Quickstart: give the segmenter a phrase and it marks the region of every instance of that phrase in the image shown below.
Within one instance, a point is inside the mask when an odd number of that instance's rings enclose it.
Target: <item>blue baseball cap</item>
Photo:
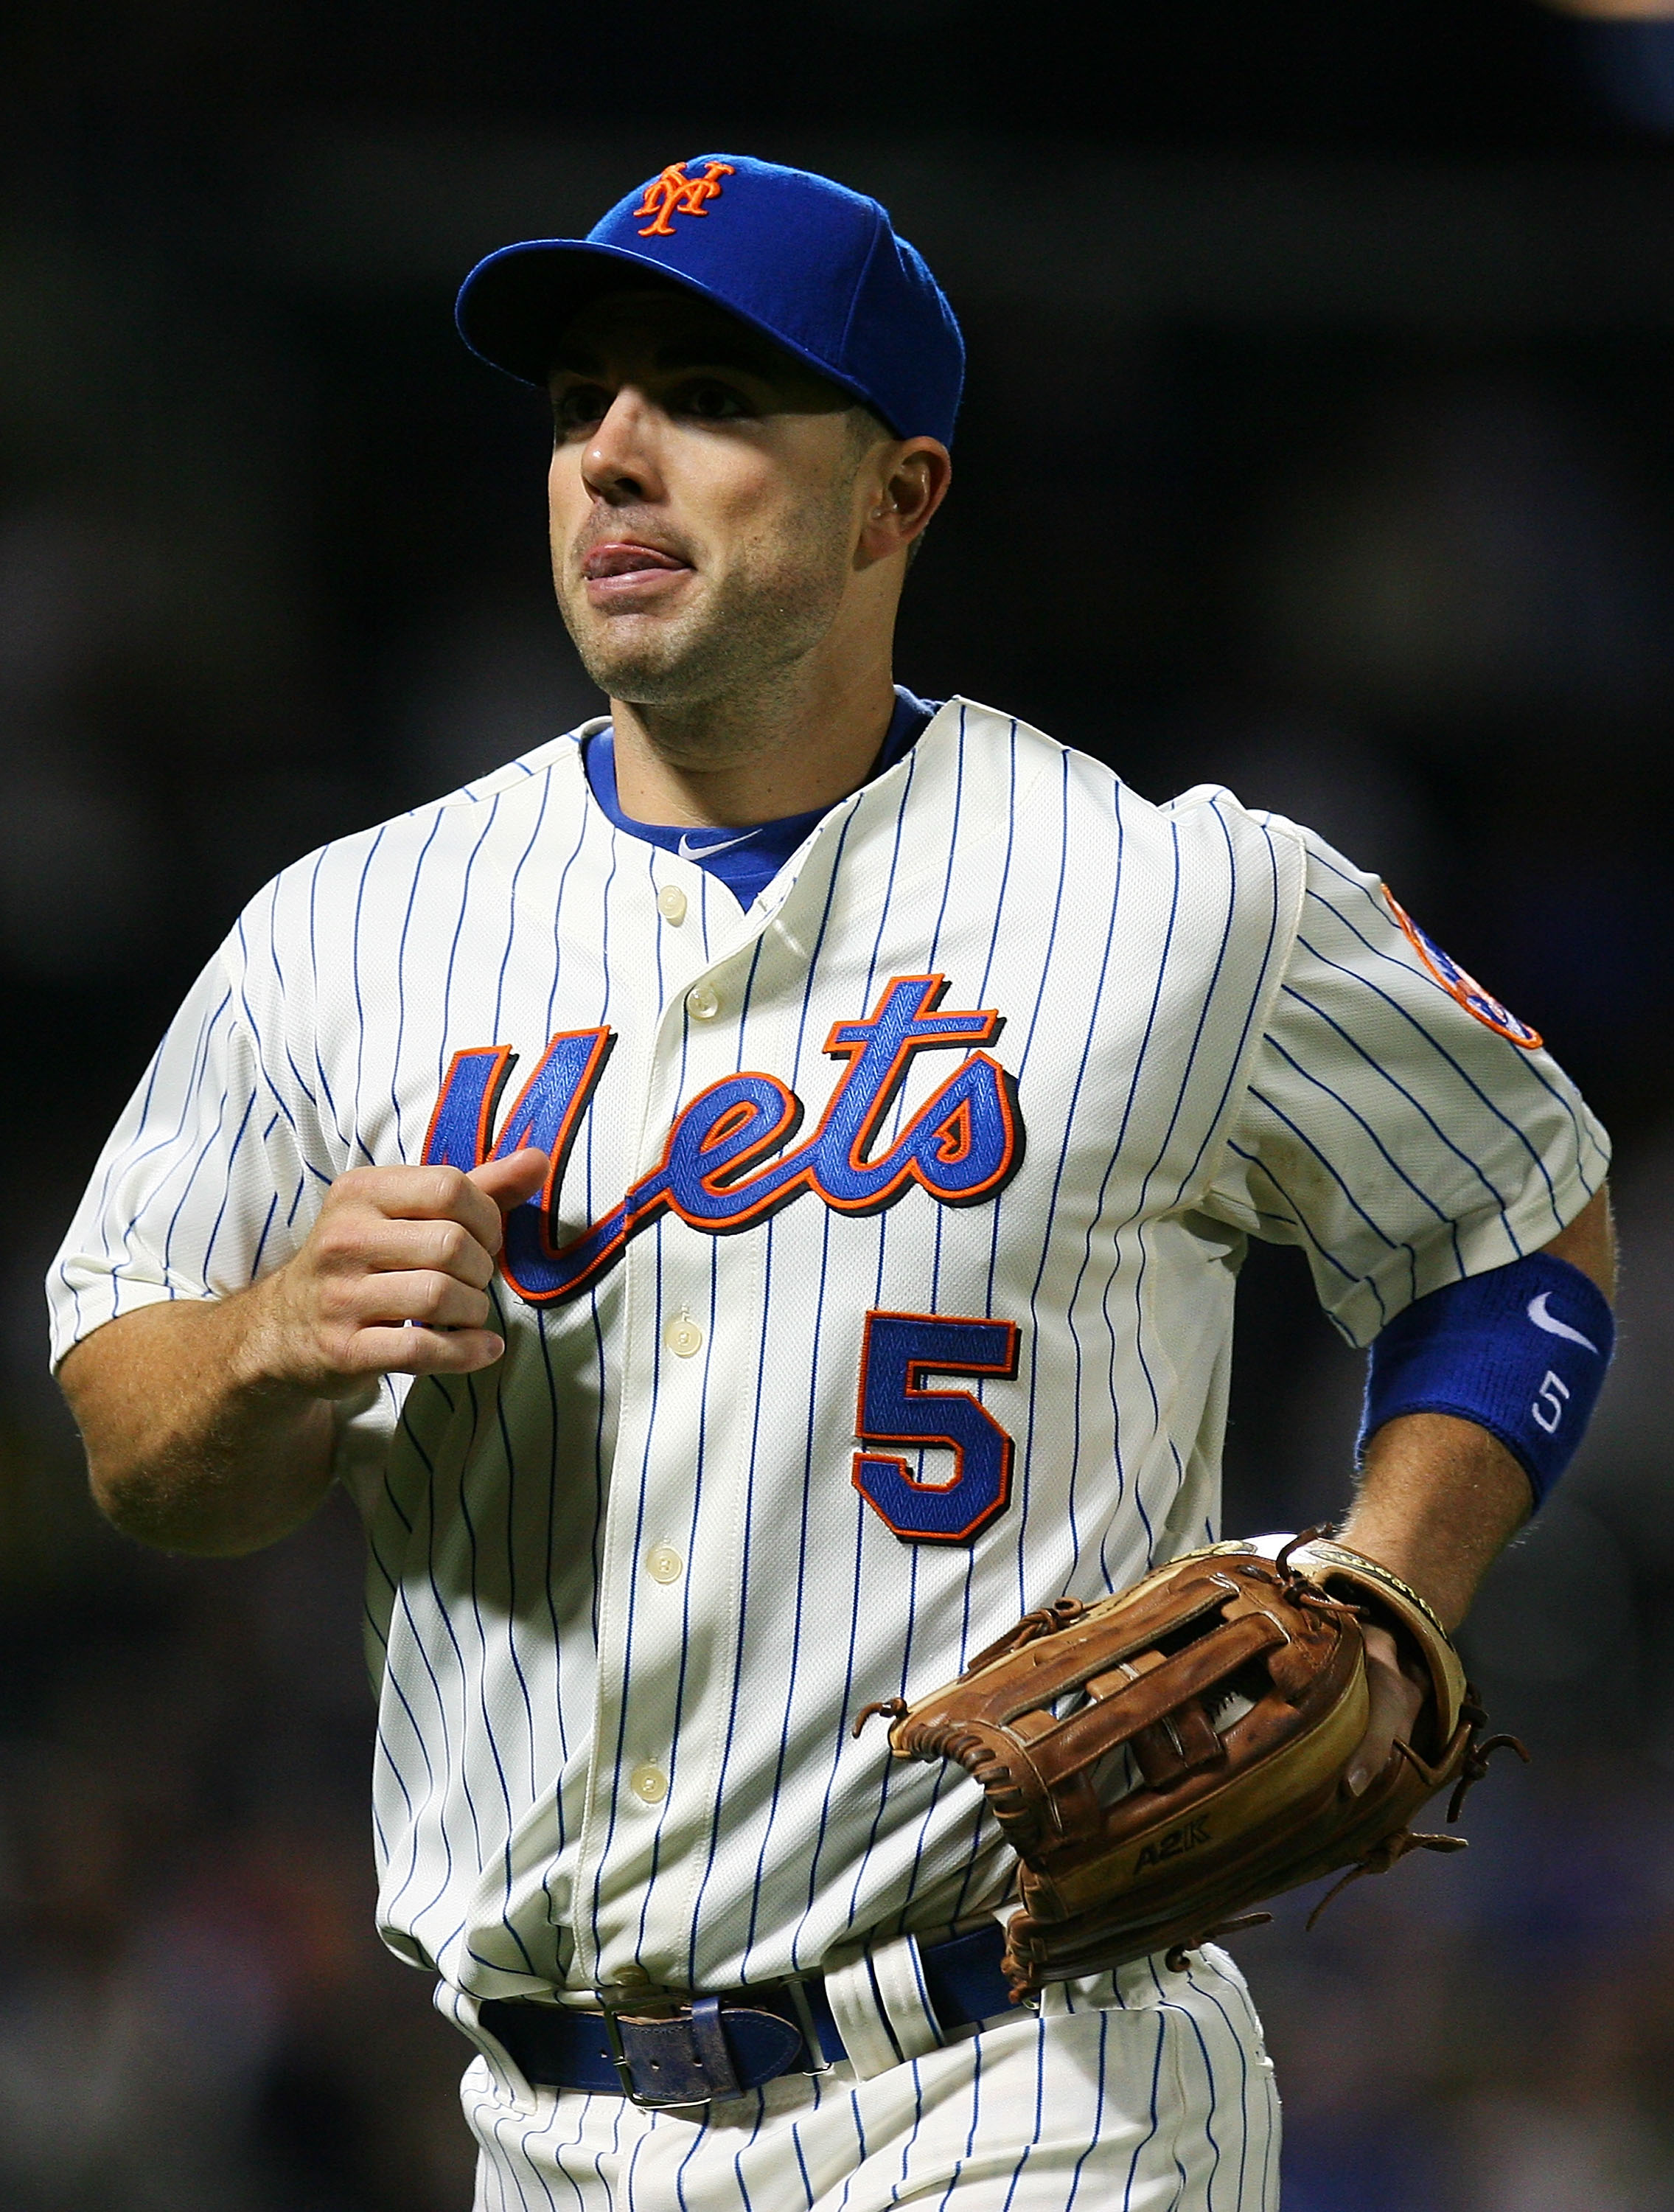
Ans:
[[[591,300],[652,274],[716,303],[874,409],[899,436],[930,435],[949,444],[963,381],[964,346],[955,313],[919,253],[897,234],[880,203],[814,173],[737,155],[706,155],[670,165],[616,204],[583,240],[531,240],[500,249],[473,269],[458,294],[455,320],[466,343],[483,359],[528,384],[545,383],[559,336],[571,317]]]

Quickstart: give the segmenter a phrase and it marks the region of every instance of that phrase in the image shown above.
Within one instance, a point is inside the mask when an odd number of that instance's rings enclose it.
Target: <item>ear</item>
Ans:
[[[861,472],[860,484],[865,495],[855,566],[863,568],[905,551],[927,526],[945,497],[951,481],[951,462],[947,448],[934,438],[920,437],[907,441],[881,443]]]

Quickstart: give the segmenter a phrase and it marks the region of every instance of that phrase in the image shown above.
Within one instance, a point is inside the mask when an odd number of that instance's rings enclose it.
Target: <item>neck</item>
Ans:
[[[676,706],[653,706],[612,698],[617,793],[624,812],[638,821],[671,825],[743,827],[832,805],[866,781],[886,736],[895,704],[888,647],[871,656],[812,657],[736,693]]]

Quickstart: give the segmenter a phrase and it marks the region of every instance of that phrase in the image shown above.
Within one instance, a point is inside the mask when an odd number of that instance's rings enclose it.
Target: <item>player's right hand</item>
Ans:
[[[240,1364],[244,1379],[324,1398],[344,1397],[379,1374],[466,1373],[484,1368],[502,1357],[505,1340],[488,1324],[493,1312],[488,1292],[503,1239],[503,1216],[540,1188],[550,1165],[544,1152],[528,1147],[467,1173],[440,1165],[372,1167],[349,1170],[331,1184],[309,1237],[294,1257],[249,1291]]]

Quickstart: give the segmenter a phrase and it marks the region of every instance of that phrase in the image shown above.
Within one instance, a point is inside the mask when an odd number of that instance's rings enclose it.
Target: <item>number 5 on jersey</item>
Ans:
[[[1014,1449],[1012,1438],[968,1391],[927,1389],[924,1378],[933,1374],[1014,1378],[1017,1370],[1019,1331],[1007,1321],[873,1311],[867,1316],[861,1364],[856,1431],[864,1449],[854,1456],[853,1484],[897,1536],[910,1542],[971,1543],[1009,1503]],[[905,1459],[871,1448],[888,1445],[950,1450],[954,1462],[950,1476],[938,1484],[916,1479]]]

